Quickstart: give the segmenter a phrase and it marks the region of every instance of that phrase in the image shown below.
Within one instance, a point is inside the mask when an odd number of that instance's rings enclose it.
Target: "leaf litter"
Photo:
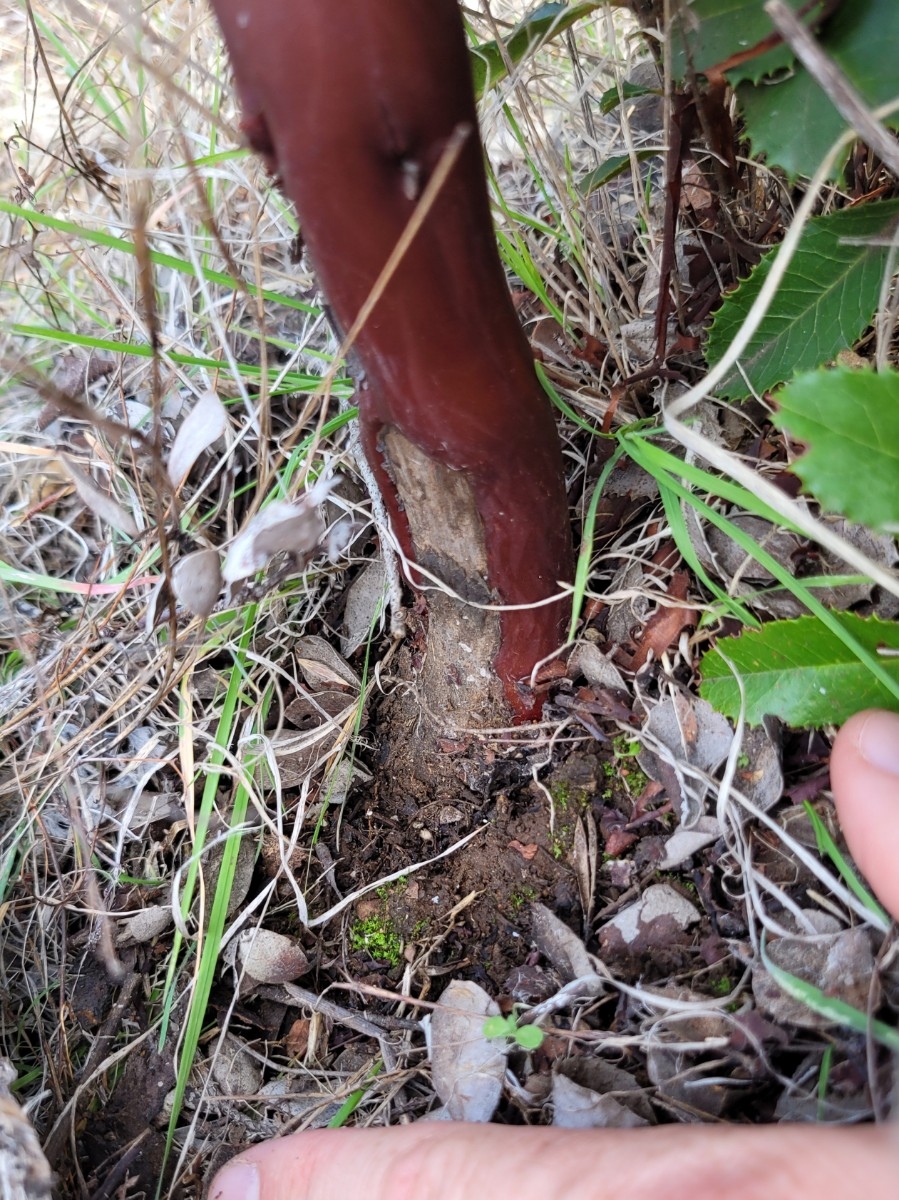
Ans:
[[[226,343],[237,372],[165,362],[162,389],[154,392],[148,361],[116,349],[59,356],[55,383],[93,405],[98,426],[60,410],[35,434],[34,393],[11,391],[8,440],[81,463],[81,490],[37,482],[15,451],[3,450],[3,485],[18,519],[4,523],[3,683],[4,793],[5,962],[10,983],[2,1030],[54,1169],[68,1187],[80,1173],[100,1195],[157,1186],[170,1130],[169,1179],[191,1197],[218,1162],[247,1140],[329,1123],[351,1097],[359,1125],[446,1116],[587,1127],[723,1118],[750,1122],[829,1113],[865,1120],[882,1102],[863,1035],[802,1004],[767,971],[758,952],[762,933],[774,968],[837,994],[864,1015],[884,928],[821,867],[812,826],[789,796],[806,794],[844,852],[825,787],[827,742],[762,724],[740,736],[696,698],[697,672],[718,599],[697,570],[763,612],[774,577],[749,570],[745,553],[703,518],[678,539],[656,481],[625,460],[599,507],[582,640],[549,689],[548,729],[448,745],[455,783],[426,796],[403,774],[387,787],[398,738],[379,720],[383,694],[410,684],[380,632],[383,562],[364,501],[353,502],[353,536],[322,552],[327,484],[272,486],[284,463],[271,446],[294,447],[320,430],[295,386],[333,350],[317,318],[284,295],[257,328],[255,300],[229,285],[209,308],[195,275],[166,267],[158,295],[174,355],[188,342],[213,365]],[[618,279],[631,358],[652,358],[659,273],[648,243],[632,240],[627,228],[661,233],[650,160],[583,197],[584,213],[600,232],[585,276]],[[547,377],[581,422],[630,420],[664,398],[628,384],[609,319],[568,278],[547,285],[566,318],[544,363]],[[173,1050],[192,1018],[173,939],[207,930],[236,794],[248,796],[225,944],[201,1022],[219,1029],[177,1085]],[[216,220],[241,244],[267,185],[251,164],[217,177]],[[552,44],[519,71],[539,93],[549,62],[557,83],[537,117],[558,135],[581,113],[573,90],[560,111],[568,52]],[[283,214],[267,207],[257,270],[271,293],[289,276],[312,296],[312,280],[285,257],[292,233]],[[687,269],[712,245],[700,223],[677,242],[685,328],[726,275]],[[548,190],[524,170],[518,150],[497,155],[500,186],[539,224]],[[841,574],[839,561],[818,565],[792,533],[764,523],[750,530],[793,573]],[[757,411],[758,446],[720,420],[720,443],[787,470],[785,448]],[[572,497],[590,493],[596,441],[564,421]],[[336,400],[324,415],[339,428],[320,443],[314,472],[355,478]],[[484,1018],[501,1013],[544,1030],[544,1044],[532,1051],[484,1035]],[[826,603],[872,615],[885,598],[866,584],[836,582]],[[158,192],[178,218],[164,234],[186,262],[188,214],[163,181]],[[110,424],[158,432],[159,448],[137,461]],[[172,890],[201,861],[203,894],[174,919]],[[78,193],[101,224],[109,220],[100,165]],[[179,607],[207,622],[199,638],[174,640],[168,620]],[[270,428],[259,428],[256,382],[265,349]],[[127,977],[116,983],[98,952],[106,928]],[[617,110],[598,126],[614,154],[626,149]],[[63,254],[66,241],[44,228],[33,253]],[[519,293],[523,314],[546,324],[545,302]],[[163,1012],[146,998],[174,962]],[[143,1138],[121,1179],[109,1156]],[[489,145],[503,108],[487,99],[484,114]],[[126,279],[133,257],[109,250],[116,279]],[[116,313],[130,328],[142,316],[133,296]],[[194,29],[194,17],[173,1],[165,18]],[[40,1047],[59,1044],[51,1089]],[[145,100],[163,111],[171,96],[157,80]],[[863,547],[893,569],[894,544]],[[91,1047],[116,1044],[115,1072]],[[893,981],[880,974],[886,1006],[897,1001]],[[87,47],[101,36],[72,19]],[[431,1011],[430,1059],[420,1017]],[[241,993],[225,960],[232,947]],[[820,1095],[826,1065],[835,1086]]]
[[[189,411],[178,429],[170,450],[167,465],[168,476],[173,487],[179,487],[202,453],[222,437],[228,427],[227,411],[218,396],[210,391],[203,394]]]

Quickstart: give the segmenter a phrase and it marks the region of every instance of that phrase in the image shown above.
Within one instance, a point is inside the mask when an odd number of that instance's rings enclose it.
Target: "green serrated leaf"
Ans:
[[[565,3],[545,3],[526,17],[502,43],[496,41],[485,43],[472,49],[470,53],[474,91],[477,99],[507,76],[510,64],[514,66],[520,62],[543,40],[560,34],[580,19],[600,7],[602,0],[569,5]]]
[[[816,368],[853,344],[874,316],[889,251],[889,232],[899,216],[899,200],[888,200],[832,213],[809,221],[772,305],[743,354],[738,366],[718,386],[722,396],[740,398],[770,389],[800,371]],[[710,364],[720,361],[756,299],[778,251],[769,252],[738,287],[725,298],[710,329],[707,354]]]
[[[829,511],[841,513],[851,519],[883,532],[899,532],[899,372],[889,369],[877,374],[872,370],[837,369],[806,373],[778,392],[775,422],[807,447],[805,452],[792,466],[810,493]]]
[[[737,90],[755,156],[765,155],[770,163],[781,166],[791,177],[812,175],[847,124],[818,85],[800,65],[789,79],[756,87],[745,83]],[[899,4],[894,0],[846,0],[821,30],[820,41],[823,51],[831,58],[867,104],[873,108],[896,98],[896,48],[899,43]],[[899,112],[885,119],[895,128],[899,123]],[[842,169],[837,163],[834,173]]]
[[[596,168],[587,173],[578,183],[578,190],[582,196],[586,196],[616,177],[629,168],[631,163],[631,156],[627,154],[618,154],[609,157]],[[644,149],[634,151],[634,158],[638,161],[643,161],[651,157],[662,154],[662,150]]]
[[[757,631],[748,631],[737,637],[720,638],[715,649],[706,653],[701,662],[701,695],[718,711],[735,720],[741,709],[741,694],[735,671],[743,683],[746,721],[754,725],[771,714],[798,728],[842,723],[855,712],[867,707],[884,707],[899,710],[897,699],[829,628],[811,616],[794,620],[770,622]],[[899,683],[899,654],[882,653],[899,650],[899,623],[861,618],[852,614],[832,614],[867,651],[877,656],[887,673]]]
[[[675,78],[682,79],[687,77],[690,67],[699,74],[722,64],[734,56],[757,46],[774,33],[773,24],[764,10],[764,0],[694,0],[689,6],[683,5],[674,26],[672,68]],[[770,50],[763,51],[728,72],[728,78],[733,85],[747,79],[755,81],[787,66],[794,60],[790,48],[780,45]],[[786,0],[793,9],[802,8],[806,0]],[[822,0],[818,0],[815,13],[823,6]],[[815,15],[811,12],[806,20]]]

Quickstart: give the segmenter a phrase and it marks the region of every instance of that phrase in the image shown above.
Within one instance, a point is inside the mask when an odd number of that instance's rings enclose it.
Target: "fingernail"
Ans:
[[[873,766],[899,778],[899,714],[879,711],[870,714],[865,721],[858,735],[858,748],[864,758]]]
[[[260,1200],[260,1186],[259,1173],[255,1163],[235,1160],[230,1163],[217,1175],[209,1194],[209,1200]]]

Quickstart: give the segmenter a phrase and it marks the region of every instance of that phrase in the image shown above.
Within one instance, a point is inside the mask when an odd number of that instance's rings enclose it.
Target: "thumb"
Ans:
[[[803,1196],[823,1200],[895,1200],[898,1157],[890,1132],[874,1128],[839,1130],[791,1126],[743,1128],[658,1127],[654,1129],[574,1131],[546,1128],[426,1122],[404,1127],[302,1132],[248,1149],[219,1173],[209,1189],[207,1200],[479,1200],[514,1196],[516,1200],[709,1200],[793,1200]]]
[[[899,714],[876,710],[857,713],[844,724],[834,743],[830,764],[831,782],[841,825],[854,858],[880,899],[895,917],[899,918],[899,872],[895,869],[899,863]]]

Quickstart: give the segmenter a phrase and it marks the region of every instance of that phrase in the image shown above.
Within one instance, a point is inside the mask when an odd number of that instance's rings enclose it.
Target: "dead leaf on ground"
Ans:
[[[608,656],[604,654],[592,641],[582,641],[577,644],[569,659],[568,668],[571,678],[575,679],[579,674],[584,676],[591,687],[596,688],[609,689],[627,694],[628,690],[621,673]]]
[[[350,790],[356,781],[364,783],[369,782],[372,778],[369,772],[358,763],[353,760],[344,758],[339,761],[325,779],[319,791],[319,797],[329,805],[337,807],[343,804],[346,800]]]
[[[648,1125],[647,1120],[629,1109],[613,1096],[601,1094],[582,1086],[561,1073],[554,1073],[552,1083],[553,1125],[562,1128],[576,1129],[595,1128],[631,1128]]]
[[[62,461],[70,477],[81,500],[100,519],[131,538],[138,538],[140,530],[134,518],[116,501],[108,494],[100,489],[89,477],[78,469],[69,459],[64,457]]]
[[[515,1003],[530,1004],[546,1000],[556,992],[558,985],[558,979],[554,974],[540,967],[524,965],[514,968],[503,982],[502,989]]]
[[[209,616],[215,606],[223,585],[219,553],[213,549],[200,549],[178,560],[172,571],[171,587],[177,601],[193,614],[204,619]]]
[[[327,722],[330,717],[339,721],[348,715],[348,709],[353,706],[353,699],[345,690],[325,689],[307,694],[301,692],[284,708],[284,720],[297,729],[313,729]]]
[[[11,1092],[10,1085],[16,1080],[16,1070],[8,1059],[0,1057],[0,1117],[3,1123],[4,1139],[0,1161],[0,1193],[11,1200],[50,1200],[55,1178],[37,1136],[28,1118]]]
[[[286,936],[267,929],[256,928],[240,933],[238,943],[238,956],[247,975],[260,983],[277,984],[293,981],[310,970],[309,960],[297,942]]]
[[[227,412],[217,395],[212,390],[201,395],[178,429],[168,458],[167,473],[174,488],[179,486],[201,454],[223,435],[228,425]]]
[[[767,718],[765,723],[744,731],[735,778],[736,787],[755,805],[763,811],[768,811],[782,798],[784,787],[784,779],[781,765],[780,732],[777,722]],[[776,740],[769,731],[769,727],[775,732]]]
[[[625,948],[633,954],[643,954],[666,947],[681,933],[700,920],[700,911],[677,890],[668,884],[657,884],[649,886],[639,899],[608,919],[598,931],[603,954]]]
[[[327,480],[321,479],[298,501],[275,500],[251,517],[244,529],[236,536],[227,553],[222,573],[225,582],[234,583],[249,578],[265,567],[274,555],[283,552],[302,558],[310,557],[320,544],[325,532],[325,526],[318,508],[338,481],[336,477]]]
[[[566,982],[595,974],[595,966],[582,940],[549,909],[544,904],[531,904],[532,937],[537,948],[550,962]]]
[[[684,571],[676,571],[672,576],[667,592],[668,599],[681,602],[677,606],[667,605],[662,601],[642,629],[632,659],[627,665],[630,670],[637,670],[644,665],[652,652],[654,658],[659,658],[669,647],[677,642],[684,628],[695,627],[699,612],[685,605],[690,582],[690,575]]]
[[[685,1111],[705,1113],[713,1117],[720,1117],[728,1105],[739,1093],[737,1087],[722,1083],[723,1065],[720,1058],[727,1050],[731,1027],[729,1019],[713,1013],[658,1024],[654,1030],[654,1037],[647,1054],[647,1072],[660,1095],[684,1107]],[[708,1050],[696,1048],[704,1042],[708,1043]]]
[[[320,688],[323,684],[329,687],[346,687],[356,692],[361,691],[361,679],[330,643],[318,635],[308,635],[294,641],[294,651],[299,666],[309,687]]]
[[[767,944],[768,957],[774,966],[819,988],[829,995],[862,1011],[866,1011],[874,965],[870,936],[864,928],[858,927],[831,934],[818,935],[815,939],[796,937],[782,937]],[[833,1020],[817,1013],[802,1000],[789,995],[760,963],[753,970],[752,991],[759,1008],[778,1024],[789,1024],[808,1029],[821,1029],[833,1024]]]
[[[714,843],[722,835],[718,821],[712,817],[701,817],[690,830],[679,826],[665,843],[664,856],[657,866],[660,871],[672,871],[682,866],[686,861],[705,847]]]
[[[386,589],[386,573],[382,559],[372,559],[354,580],[347,590],[344,609],[344,632],[341,638],[341,651],[348,658],[370,637],[379,613],[383,612]]]
[[[729,723],[704,700],[676,692],[657,705],[650,714],[645,729],[670,752],[667,756],[645,743],[638,757],[638,763],[648,776],[664,786],[671,800],[680,806],[681,825],[691,829],[703,814],[707,789],[701,780],[681,769],[681,763],[711,776],[725,760],[730,750],[734,735]]]
[[[223,1033],[211,1053],[213,1078],[219,1086],[223,1095],[237,1097],[252,1097],[258,1092],[262,1082],[262,1066],[253,1056],[242,1041],[230,1033]]]
[[[639,1117],[641,1124],[655,1124],[655,1115],[646,1090],[630,1072],[599,1056],[586,1054],[578,1057],[567,1056],[555,1065],[554,1072],[564,1076],[581,1087],[595,1094],[612,1096]]]
[[[596,869],[599,858],[597,828],[594,816],[590,809],[586,808],[582,815],[578,816],[575,822],[573,842],[568,856],[575,873],[585,925],[589,924],[592,918],[596,891]]]
[[[785,588],[777,587],[774,577],[723,530],[701,523],[695,511],[688,509],[685,514],[687,530],[699,560],[706,570],[726,583],[732,595],[752,597],[752,606],[780,619],[794,618],[807,612],[804,604]],[[813,542],[752,514],[733,514],[729,518],[735,526],[755,540],[782,567],[797,578],[847,574],[846,565],[839,557],[819,547]],[[840,518],[828,518],[827,522],[831,530],[868,555],[881,566],[891,570],[899,560],[895,539],[878,534]],[[813,589],[817,599],[828,608],[846,610],[872,601],[873,584],[863,582],[827,585]],[[895,598],[883,595],[874,610],[885,619],[893,618],[898,610]]]
[[[117,946],[131,942],[138,943],[150,942],[174,923],[171,905],[152,905],[118,921]]]
[[[434,1012],[430,1021],[432,1083],[450,1119],[483,1123],[491,1119],[499,1101],[505,1074],[508,1049],[504,1038],[485,1038],[483,1029],[486,1018],[499,1015],[499,1007],[482,988],[470,981],[453,980],[443,992],[440,1005]]]

